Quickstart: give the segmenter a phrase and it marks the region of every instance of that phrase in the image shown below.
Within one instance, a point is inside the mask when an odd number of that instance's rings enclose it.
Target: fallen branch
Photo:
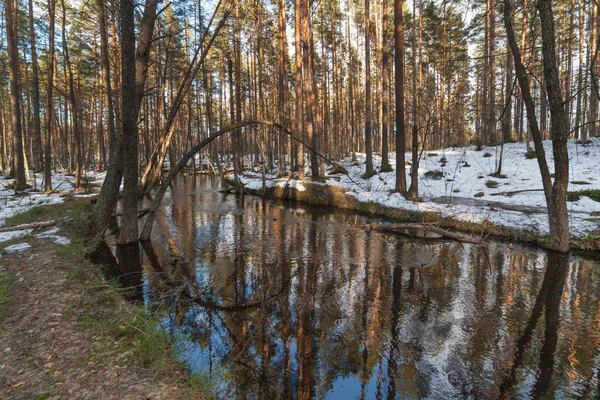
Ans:
[[[506,192],[492,193],[491,196],[512,196],[519,193],[528,192],[536,192],[540,191],[542,192],[545,190],[543,189],[525,189],[523,190],[510,191]]]
[[[0,227],[0,233],[24,230],[28,230],[33,229],[33,230],[46,227],[53,226],[57,224],[63,220],[61,219],[57,220],[30,224],[22,225],[21,225],[10,227]]]
[[[434,225],[423,223],[402,223],[398,224],[389,224],[367,225],[363,225],[373,230],[380,231],[407,234],[403,231],[413,229],[418,229],[438,235],[441,238],[445,238],[462,242],[480,244],[482,243],[482,241],[473,237],[449,231],[446,230]],[[410,236],[416,236],[415,234]]]

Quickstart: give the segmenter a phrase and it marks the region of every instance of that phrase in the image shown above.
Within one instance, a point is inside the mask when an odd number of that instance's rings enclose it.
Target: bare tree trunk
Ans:
[[[33,117],[32,115],[33,135],[33,151],[35,171],[39,172],[43,170],[42,141],[41,136],[40,111],[40,100],[39,77],[36,44],[35,30],[33,12],[33,1],[29,0],[29,26],[31,50],[32,76],[31,89],[32,95]]]
[[[514,77],[513,76],[513,69],[514,59],[511,53],[510,47],[507,41],[507,56],[505,88],[505,98],[502,122],[503,143],[512,142],[512,103],[513,105],[512,99],[514,91],[513,84]]]
[[[589,130],[584,128],[584,135],[581,136],[584,143],[587,141],[588,136],[592,137],[597,136],[599,132],[598,111],[599,102],[598,95],[598,74],[600,62],[598,59],[599,48],[598,50],[598,39],[600,36],[599,5],[597,1],[595,1],[593,7],[593,12],[591,17],[591,21],[592,28],[590,36],[590,54],[591,62],[588,68],[590,77],[589,110]]]
[[[495,54],[496,28],[495,21],[496,17],[495,10],[495,0],[489,0],[490,5],[488,10],[489,16],[489,53],[488,82],[489,86],[488,93],[488,104],[486,122],[487,120],[487,126],[486,131],[487,140],[486,144],[497,143],[496,120],[497,120],[496,109],[496,104],[495,87],[496,83],[495,60]]]
[[[381,172],[388,172],[393,170],[389,162],[389,133],[390,129],[389,112],[389,98],[388,94],[389,90],[390,64],[390,57],[388,45],[389,40],[388,33],[390,11],[389,6],[389,0],[383,0],[382,21],[382,47],[383,51],[382,58],[382,91],[381,95],[382,99],[382,134],[382,153]]]
[[[350,17],[348,16],[347,26],[348,48],[349,48],[348,55],[348,59],[349,71],[348,75],[349,87],[348,89],[349,93],[349,106],[348,104],[349,112],[350,138],[350,149],[352,153],[352,161],[356,161],[356,151],[358,146],[357,144],[358,140],[356,139],[358,135],[356,131],[357,124],[356,123],[356,117],[354,93],[353,84],[354,86],[354,67],[352,53],[352,49],[350,37]]]
[[[284,126],[286,125],[287,121],[286,115],[287,95],[287,61],[286,63],[287,50],[286,39],[287,41],[286,26],[286,9],[285,0],[278,0],[278,91],[279,123]],[[282,176],[286,174],[286,164],[285,160],[286,150],[285,141],[281,137],[279,149],[280,151],[279,158],[280,156],[279,165],[280,163],[279,171]],[[291,157],[289,160],[291,172]]]
[[[405,158],[406,145],[404,97],[404,40],[403,17],[402,13],[403,9],[403,0],[394,0],[394,19],[395,27],[394,31],[395,47],[395,87],[396,91],[395,95],[396,111],[396,177],[395,190],[401,193],[406,193]]]
[[[584,43],[585,33],[584,0],[579,0],[579,11],[578,9],[579,17],[579,55],[578,59],[579,63],[578,68],[578,78],[577,95],[576,112],[574,134],[575,139],[579,139],[581,130],[580,125],[582,113],[581,111],[582,105],[582,99],[584,83]]]
[[[307,137],[307,141],[312,145],[314,141],[314,107],[313,102],[314,98],[311,91],[311,79],[310,56],[310,47],[309,20],[310,16],[309,9],[308,0],[301,0],[301,38],[302,54],[303,76],[303,95],[304,95],[306,115],[305,122]],[[319,176],[318,166],[313,165],[313,159],[311,155],[311,172],[313,179]]]
[[[122,113],[121,117],[123,133],[123,194],[123,215],[120,229],[119,244],[125,245],[137,242],[138,238],[137,210],[138,206],[138,136],[136,102],[136,68],[135,43],[134,5],[132,0],[120,0],[120,23],[122,54],[122,92],[121,97]]]
[[[101,38],[101,49],[102,65],[108,116],[110,157],[108,171],[97,202],[94,208],[94,223],[97,230],[103,230],[111,214],[117,203],[119,189],[123,175],[123,163],[119,161],[123,159],[123,140],[117,137],[114,120],[113,99],[111,85],[110,66],[108,52],[108,45],[104,7],[104,1],[96,0],[99,10]],[[134,89],[135,99],[134,108],[136,123],[138,118],[144,93],[152,39],[156,17],[158,1],[154,0],[146,0],[146,6],[144,10],[140,32],[139,43],[135,52],[135,85]]]
[[[308,30],[308,34],[309,64],[307,69],[308,73],[308,78],[311,82],[312,92],[308,92],[312,94],[311,102],[313,121],[313,133],[311,142],[311,146],[316,150],[319,151],[321,140],[323,136],[323,116],[322,109],[320,106],[318,86],[316,66],[316,55],[314,41],[313,27],[311,17],[310,2],[307,0],[306,6],[307,10],[307,16],[306,18]],[[313,179],[319,177],[321,171],[316,153],[312,152],[310,156],[311,174]]]
[[[412,152],[411,179],[411,183],[408,192],[408,197],[414,200],[418,199],[418,143],[419,121],[418,111],[419,109],[419,101],[420,89],[417,93],[417,78],[419,78],[419,90],[420,88],[420,74],[417,73],[417,60],[416,27],[417,23],[416,16],[416,1],[413,1],[412,49],[412,71],[413,69],[412,86],[413,105],[412,116],[413,122],[411,148]],[[422,11],[420,3],[419,12],[419,19],[422,20]],[[422,33],[419,28],[419,36],[420,38]],[[419,59],[419,69],[421,64]]]
[[[302,137],[304,138],[303,118],[303,98],[302,75],[302,58],[301,35],[301,0],[295,0],[294,20],[295,56],[295,107],[294,128],[295,132],[302,133]],[[299,179],[304,179],[304,149],[302,145],[298,145],[297,163]]]
[[[117,160],[122,159],[122,141],[120,136],[117,136],[115,122],[115,113],[114,109],[110,67],[107,29],[106,24],[105,5],[103,0],[96,0],[99,14],[99,26],[101,38],[101,63],[104,91],[107,114],[109,159],[109,163],[106,176],[101,189],[98,199],[94,208],[94,224],[97,230],[102,230],[106,224],[110,215],[117,204],[119,188],[121,184],[123,172],[123,164]]]
[[[9,73],[11,101],[11,118],[14,143],[15,177],[15,191],[20,191],[25,189],[26,185],[26,180],[24,166],[22,120],[20,96],[21,98],[21,90],[19,78],[19,65],[20,65],[18,52],[17,7],[16,0],[4,0],[8,57],[9,63]]]
[[[365,6],[365,141],[366,167],[364,177],[369,178],[374,174],[372,156],[371,121],[371,91],[370,48],[370,0],[365,0],[364,4]]]
[[[79,109],[79,104],[76,98],[75,92],[73,71],[68,46],[66,31],[66,12],[65,1],[62,0],[62,42],[65,60],[65,68],[67,69],[69,90],[68,97],[72,110],[73,127],[72,128],[75,145],[75,180],[74,185],[77,189],[80,186],[83,170],[82,149],[82,143]]]
[[[567,206],[566,202],[569,174],[569,157],[567,147],[569,132],[568,117],[565,110],[564,101],[560,85],[558,62],[556,55],[556,46],[554,20],[551,0],[540,0],[537,5],[540,15],[542,35],[542,47],[544,70],[544,78],[551,114],[551,134],[553,146],[555,178],[552,190],[552,206],[549,210],[551,245],[554,250],[568,252],[570,248],[569,241],[569,230]]]
[[[45,132],[44,177],[44,190],[47,194],[52,191],[51,160],[51,136],[54,117],[53,96],[54,67],[55,61],[54,39],[55,31],[55,16],[56,0],[48,0],[48,8],[49,34],[48,39],[49,43],[47,60],[48,66],[48,72],[46,96]]]
[[[527,110],[527,116],[531,130],[541,174],[549,215],[549,221],[551,241],[551,247],[555,250],[564,252],[569,250],[568,222],[566,204],[566,189],[568,182],[568,157],[566,145],[566,118],[560,92],[558,84],[558,76],[554,51],[554,28],[551,8],[548,0],[541,0],[539,7],[542,22],[543,40],[544,70],[548,93],[552,92],[552,108],[557,118],[557,126],[553,128],[554,139],[553,146],[555,161],[555,182],[553,186],[543,146],[542,137],[536,117],[535,105],[531,96],[529,77],[521,58],[521,53],[516,41],[512,21],[512,9],[511,0],[504,0],[504,20],[508,39],[514,59],[516,73]]]
[[[240,9],[239,0],[234,0],[235,6],[235,17],[234,35],[233,48],[234,62],[235,110],[235,119],[231,122],[237,122],[241,121],[242,102],[241,97],[241,59],[242,55],[241,50],[241,32]],[[237,131],[234,140],[235,144],[234,149],[234,167],[237,171],[238,174],[242,172],[244,164],[243,158],[244,152],[241,135]]]

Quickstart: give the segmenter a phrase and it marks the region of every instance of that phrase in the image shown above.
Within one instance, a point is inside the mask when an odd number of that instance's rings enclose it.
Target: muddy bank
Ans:
[[[330,206],[388,218],[398,222],[433,222],[441,227],[467,233],[482,238],[491,238],[538,245],[544,248],[549,248],[549,240],[548,236],[537,231],[516,229],[494,224],[486,220],[481,223],[463,221],[455,218],[441,216],[434,212],[418,212],[389,207],[373,202],[364,202],[347,193],[347,189],[318,182],[304,181],[300,189],[289,185],[267,185],[264,190],[244,187],[244,191],[253,195],[300,202],[316,205]],[[579,251],[588,252],[600,250],[600,235],[590,237],[571,239],[571,249]],[[229,175],[226,179],[228,184],[234,187],[239,186]],[[529,217],[524,213],[523,218]]]

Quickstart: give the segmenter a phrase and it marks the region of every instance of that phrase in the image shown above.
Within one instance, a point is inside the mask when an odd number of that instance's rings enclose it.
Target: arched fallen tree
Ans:
[[[331,160],[317,152],[309,145],[284,126],[276,122],[272,121],[256,119],[245,121],[231,125],[216,132],[203,140],[189,151],[183,157],[164,179],[162,183],[154,197],[153,202],[149,210],[143,227],[140,236],[140,241],[146,241],[150,239],[154,220],[156,213],[164,195],[173,180],[194,156],[210,143],[225,134],[234,131],[241,132],[241,128],[256,125],[268,126],[277,128],[282,133],[286,134],[296,141],[300,143],[307,149],[315,154],[326,162],[343,171],[343,167],[341,167]]]

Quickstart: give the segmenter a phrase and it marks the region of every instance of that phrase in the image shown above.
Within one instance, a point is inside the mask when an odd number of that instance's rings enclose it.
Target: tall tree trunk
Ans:
[[[541,0],[539,7],[542,24],[545,79],[549,80],[547,87],[548,92],[552,92],[552,109],[556,108],[557,126],[553,128],[553,132],[556,136],[553,141],[553,148],[555,160],[555,182],[553,186],[544,150],[542,138],[536,116],[536,108],[532,97],[528,73],[522,61],[521,52],[516,42],[512,20],[512,7],[511,0],[504,0],[504,19],[508,41],[514,58],[515,70],[520,86],[535,147],[548,209],[551,241],[551,247],[558,251],[569,251],[568,222],[566,204],[566,189],[568,182],[568,157],[566,145],[566,118],[559,88],[557,94],[558,82],[558,75],[556,67],[556,58],[552,59],[554,55],[554,28],[550,6],[546,0]],[[559,113],[563,113],[562,118]],[[564,128],[564,132],[559,130]]]
[[[96,0],[99,11],[101,38],[101,57],[108,115],[110,157],[108,171],[97,202],[94,208],[94,223],[98,231],[103,230],[111,214],[117,203],[119,189],[123,175],[123,168],[124,164],[118,161],[123,159],[123,142],[121,136],[117,137],[114,119],[114,113],[107,34],[104,4],[103,0]],[[146,6],[144,10],[140,32],[139,42],[135,55],[135,85],[134,92],[135,98],[134,107],[135,117],[137,122],[143,98],[149,61],[149,57],[157,11],[157,6],[160,1],[154,0],[146,0]]]
[[[80,186],[83,170],[82,147],[82,138],[80,122],[79,105],[76,98],[75,92],[73,68],[72,67],[68,45],[66,29],[66,12],[65,1],[62,0],[62,36],[65,65],[68,75],[68,83],[69,89],[68,97],[72,110],[72,121],[73,119],[72,129],[75,145],[75,178],[74,185],[77,189]]]
[[[116,133],[115,118],[111,78],[109,54],[108,35],[106,23],[105,2],[102,0],[96,0],[96,4],[99,12],[99,25],[101,40],[101,65],[107,116],[109,159],[107,173],[100,192],[99,197],[94,208],[94,213],[93,217],[95,226],[98,231],[103,230],[107,222],[110,215],[117,204],[119,188],[121,184],[123,172],[123,164],[117,160],[122,159],[122,137]]]
[[[581,130],[580,123],[582,114],[581,110],[582,106],[582,99],[584,83],[584,55],[585,25],[584,0],[579,0],[578,4],[579,8],[578,12],[579,20],[579,40],[578,59],[579,63],[578,68],[578,79],[577,94],[576,111],[574,133],[574,138],[579,139]]]
[[[544,71],[544,79],[551,115],[551,135],[553,147],[555,177],[552,189],[552,205],[549,209],[551,245],[554,250],[568,252],[570,248],[569,241],[569,230],[567,206],[566,202],[569,174],[569,157],[567,147],[569,132],[568,117],[565,108],[565,104],[560,85],[558,62],[556,55],[556,44],[554,20],[552,6],[552,0],[541,0],[536,4],[540,14],[542,37],[542,47]]]
[[[370,51],[370,0],[365,0],[364,4],[365,6],[365,85],[365,142],[366,166],[364,177],[369,178],[374,174],[372,157],[371,118],[371,86]]]
[[[123,202],[123,215],[120,229],[119,244],[127,245],[138,241],[137,209],[138,205],[138,135],[136,101],[136,66],[135,43],[134,6],[133,0],[120,0],[120,27],[122,54],[122,62],[121,66],[122,76],[122,91],[121,98],[122,112],[121,116],[123,135]]]
[[[44,168],[44,190],[47,194],[52,191],[51,160],[51,136],[54,117],[53,96],[54,67],[55,61],[54,39],[55,31],[55,16],[56,0],[48,0],[48,9],[49,31],[48,39],[49,43],[47,60],[48,66],[48,76],[46,84],[46,104],[45,125]]]
[[[406,141],[405,125],[404,88],[404,48],[403,9],[403,0],[394,0],[394,21],[395,27],[394,31],[395,47],[395,92],[396,114],[396,177],[395,190],[404,194],[406,190],[405,161]]]
[[[21,113],[21,90],[19,78],[19,70],[20,64],[18,52],[17,5],[15,0],[4,0],[4,6],[6,25],[7,46],[9,66],[9,72],[11,103],[11,117],[14,147],[14,151],[13,155],[15,162],[15,191],[20,191],[25,189],[26,185],[26,181],[24,165],[23,148],[22,116]]]
[[[278,108],[279,106],[278,118],[281,125],[286,126],[287,122],[286,114],[287,96],[287,64],[286,60],[287,54],[287,50],[286,17],[286,9],[285,0],[278,0]],[[280,165],[279,171],[282,176],[286,174],[286,165],[285,161],[286,149],[284,138],[281,136],[279,149]],[[291,157],[289,160],[291,172]],[[291,141],[287,144],[291,145]]]
[[[295,73],[294,77],[295,95],[295,106],[294,129],[304,139],[303,110],[302,64],[301,25],[301,18],[302,0],[295,0],[294,5],[294,23],[295,61]],[[299,179],[304,179],[304,147],[300,144],[298,145],[297,164]]]
[[[412,74],[413,72],[412,83],[413,108],[412,117],[413,121],[411,146],[412,154],[412,162],[410,175],[411,177],[411,183],[408,193],[408,197],[414,200],[418,199],[418,167],[419,163],[418,156],[418,147],[419,115],[420,88],[421,50],[421,41],[419,38],[419,73],[417,73],[417,39],[416,28],[417,24],[416,15],[416,0],[413,3],[412,49]],[[422,3],[420,0],[419,5],[419,37],[421,39]],[[417,91],[417,78],[419,81],[419,91]]]
[[[312,146],[314,142],[314,114],[315,108],[313,103],[314,99],[311,86],[310,47],[310,33],[309,31],[310,17],[308,0],[301,0],[301,34],[303,77],[303,93],[305,105],[306,117],[304,121],[306,126],[307,140]],[[312,153],[310,157],[311,163],[311,172],[313,179],[319,177],[318,165],[314,165]]]
[[[506,78],[505,83],[505,98],[502,123],[503,143],[510,142],[512,141],[512,103],[513,105],[512,99],[514,91],[513,82],[514,84],[513,69],[514,59],[511,53],[510,47],[507,41]]]
[[[382,117],[382,153],[381,172],[388,172],[393,170],[389,162],[389,133],[390,129],[389,112],[389,88],[390,66],[390,57],[388,45],[389,41],[388,33],[390,12],[389,5],[389,0],[383,0],[382,9],[382,47],[383,51],[382,58],[382,114],[381,119]]]
[[[488,82],[489,78],[489,36],[490,14],[489,4],[490,6],[490,0],[486,0],[485,18],[483,62],[481,97],[480,107],[481,111],[481,122],[479,126],[481,131],[477,133],[476,145],[477,151],[481,150],[483,145],[487,143],[488,131],[487,133],[488,126],[487,119],[489,103],[489,86]]]
[[[496,84],[495,59],[496,37],[496,13],[495,0],[489,0],[490,5],[488,10],[489,16],[489,51],[488,82],[489,86],[488,93],[488,102],[487,115],[486,119],[487,123],[486,133],[487,139],[487,144],[497,143],[496,121],[497,117],[496,112],[496,98],[495,94]]]
[[[316,64],[316,55],[314,41],[313,27],[311,18],[310,1],[307,0],[307,15],[308,39],[309,58],[308,75],[311,82],[312,92],[311,90],[312,98],[311,103],[313,119],[313,133],[311,143],[312,148],[319,152],[320,148],[320,144],[323,137],[323,111],[320,106],[318,86]],[[313,178],[319,178],[321,170],[319,167],[318,155],[314,152],[310,153],[311,174]]]
[[[599,104],[598,77],[598,73],[600,70],[600,60],[598,60],[599,51],[598,46],[600,39],[599,3],[595,0],[593,7],[593,11],[590,22],[592,26],[590,37],[590,54],[591,62],[588,68],[590,77],[589,110],[589,130],[585,129],[582,138],[584,144],[587,140],[589,131],[589,136],[593,137],[599,134],[598,110]]]
[[[242,55],[241,50],[241,32],[240,9],[239,0],[235,0],[235,20],[233,49],[234,57],[234,71],[235,101],[235,120],[231,122],[237,122],[241,121],[242,102],[241,95],[241,59]],[[244,161],[243,161],[244,151],[240,131],[237,131],[234,136],[235,145],[234,156],[234,167],[238,173],[242,173]]]
[[[33,112],[32,118],[33,132],[33,149],[34,163],[36,172],[39,172],[43,170],[42,144],[41,135],[40,112],[40,99],[39,78],[36,43],[35,29],[33,11],[33,0],[29,0],[29,26],[31,50],[32,76],[31,88]]]

